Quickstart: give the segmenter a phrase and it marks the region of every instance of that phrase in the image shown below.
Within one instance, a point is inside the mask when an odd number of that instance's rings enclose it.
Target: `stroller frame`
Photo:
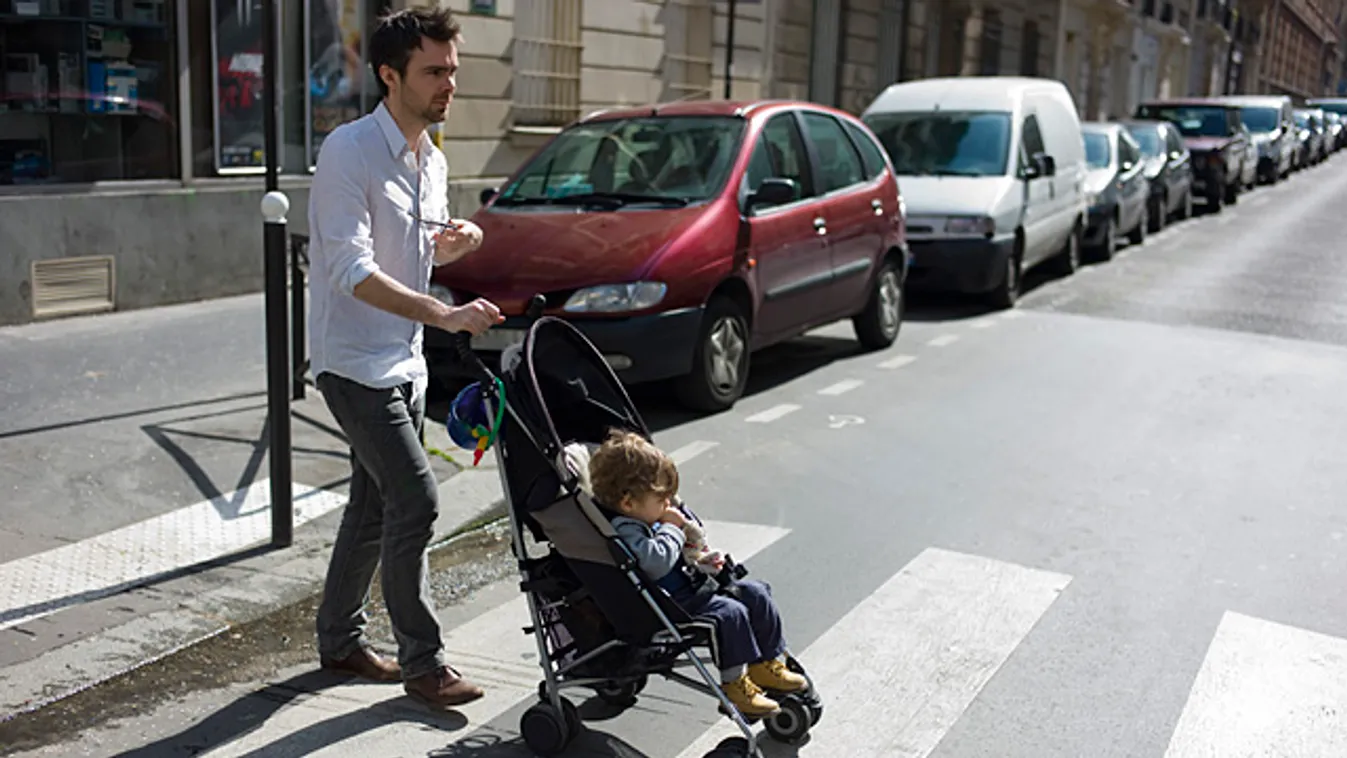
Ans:
[[[560,691],[580,687],[593,688],[602,700],[615,705],[630,705],[652,673],[713,698],[741,732],[746,744],[741,748],[724,743],[707,756],[761,756],[751,722],[758,721],[744,716],[723,691],[718,673],[712,671],[695,650],[707,646],[713,661],[718,658],[714,622],[693,619],[681,625],[704,631],[705,641],[681,628],[661,606],[654,593],[665,592],[641,574],[634,556],[611,529],[606,535],[601,525],[609,523],[598,506],[582,488],[580,478],[566,466],[564,444],[549,417],[552,435],[564,448],[540,439],[507,399],[502,399],[496,388],[497,377],[471,349],[468,334],[452,335],[462,364],[480,381],[489,415],[508,414],[514,430],[521,431],[558,474],[562,482],[553,504],[570,497],[615,553],[614,561],[662,627],[648,640],[649,649],[662,649],[668,658],[662,665],[614,675],[586,675],[583,670],[609,653],[634,648],[627,640],[609,639],[568,662],[555,659],[568,646],[559,644],[555,631],[561,624],[559,610],[569,602],[565,597],[540,605],[538,594],[529,587],[536,581],[530,569],[560,556],[554,543],[545,557],[530,557],[523,521],[513,501],[505,453],[500,443],[492,445],[511,529],[511,548],[520,573],[520,586],[527,598],[531,625],[522,631],[534,636],[544,680],[539,683],[539,700],[521,716],[521,733],[531,749],[546,756],[563,752],[583,726],[577,709]],[[769,693],[778,697],[782,710],[767,719],[768,734],[783,742],[799,742],[823,714],[813,681],[800,663],[787,651],[787,666],[807,679],[807,688],[799,694]],[[541,322],[555,322],[570,330],[602,361],[602,356],[581,332],[560,319],[539,318],[539,297],[535,297],[524,342],[501,355],[502,367],[530,349]],[[728,568],[717,578],[723,586],[747,572],[727,557]],[[603,366],[630,409],[630,398],[605,361]],[[646,438],[651,436],[638,413],[635,419]],[[677,505],[688,515],[700,521],[680,500]],[[556,621],[549,621],[547,614],[557,612]]]

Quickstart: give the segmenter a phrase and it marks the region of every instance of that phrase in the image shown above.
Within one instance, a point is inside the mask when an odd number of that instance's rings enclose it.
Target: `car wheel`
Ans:
[[[1000,308],[1013,308],[1016,304],[1021,293],[1023,272],[1023,240],[1017,237],[1016,242],[1011,254],[1006,259],[1002,278],[999,284],[987,296],[988,300],[993,307]]]
[[[681,402],[691,408],[703,411],[721,411],[732,407],[743,393],[749,368],[749,335],[747,318],[740,306],[729,297],[718,297],[712,299],[706,308],[693,355],[692,371],[677,382],[677,393]]]
[[[1101,262],[1111,261],[1115,256],[1117,248],[1117,240],[1114,219],[1108,218],[1103,221],[1103,228],[1099,245],[1093,250],[1095,259]]]
[[[891,261],[886,261],[877,276],[865,309],[853,319],[853,326],[858,340],[866,350],[877,350],[887,348],[896,340],[900,330],[905,306],[901,275],[896,264]]]
[[[1185,193],[1183,201],[1181,204],[1177,217],[1180,220],[1186,220],[1192,217],[1193,209],[1193,194],[1190,187]]]
[[[1167,194],[1162,194],[1155,205],[1155,207],[1150,216],[1150,232],[1157,233],[1163,230],[1166,224],[1170,206]]]
[[[1225,192],[1225,201],[1227,205],[1236,205],[1238,202],[1242,180],[1236,178],[1234,182],[1226,187]]]
[[[1056,258],[1056,270],[1062,276],[1069,276],[1075,273],[1080,265],[1080,247],[1081,229],[1073,228],[1067,239],[1063,248]]]
[[[1128,235],[1129,244],[1133,246],[1138,246],[1144,243],[1149,223],[1149,209],[1148,204],[1143,204],[1141,217],[1138,221],[1134,229],[1131,230]]]

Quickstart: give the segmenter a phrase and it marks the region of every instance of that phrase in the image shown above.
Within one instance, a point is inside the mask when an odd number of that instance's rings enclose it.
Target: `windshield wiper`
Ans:
[[[967,170],[958,170],[945,168],[943,169],[935,169],[932,173],[937,176],[951,176],[974,177],[985,176],[982,172]]]

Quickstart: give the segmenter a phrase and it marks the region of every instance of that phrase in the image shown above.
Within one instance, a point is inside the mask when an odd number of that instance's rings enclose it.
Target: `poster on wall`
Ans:
[[[222,174],[260,172],[265,170],[265,114],[263,92],[263,0],[212,0],[212,53],[215,64],[213,72],[214,86],[215,157],[217,170]]]
[[[339,125],[359,118],[364,112],[365,89],[370,89],[367,81],[362,30],[365,13],[365,0],[307,0],[305,15],[308,25],[305,48],[307,131],[306,144],[310,171],[315,167],[323,140]]]

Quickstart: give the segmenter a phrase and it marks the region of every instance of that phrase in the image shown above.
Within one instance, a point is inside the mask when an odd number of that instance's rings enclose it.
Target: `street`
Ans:
[[[1347,392],[1346,157],[1247,193],[1219,214],[1201,213],[1064,280],[1033,274],[1017,309],[999,313],[953,298],[915,297],[896,345],[882,353],[858,353],[849,323],[836,324],[755,357],[747,396],[730,413],[694,418],[654,389],[635,393],[660,445],[681,460],[684,498],[708,523],[708,533],[774,589],[793,650],[818,681],[826,711],[808,743],[790,748],[763,739],[764,755],[1070,758],[1347,755],[1347,601],[1333,592],[1347,581],[1343,552]],[[487,698],[448,715],[430,715],[392,686],[355,684],[322,675],[305,647],[312,624],[303,614],[251,629],[248,638],[195,661],[168,659],[103,702],[96,691],[52,717],[40,711],[0,725],[0,754],[6,729],[22,730],[24,755],[267,756],[313,755],[524,756],[518,718],[535,697],[539,673],[525,609],[499,531],[471,547],[471,566],[440,601],[453,663],[488,690]],[[186,386],[192,399],[244,397],[264,390],[260,298],[183,306],[170,324],[146,314],[117,314],[143,330],[103,331],[98,318],[31,326],[18,338],[0,331],[5,431],[165,403]],[[571,690],[588,727],[567,755],[692,758],[735,733],[711,700],[654,680],[634,707],[616,716]],[[78,509],[5,511],[6,560],[43,549],[23,537]],[[200,498],[154,504],[150,490],[136,515],[100,513],[66,527],[61,539],[79,539]],[[135,394],[101,395],[88,371],[120,371],[140,377]],[[220,328],[173,335],[195,312]],[[108,359],[73,348],[92,329]]]

